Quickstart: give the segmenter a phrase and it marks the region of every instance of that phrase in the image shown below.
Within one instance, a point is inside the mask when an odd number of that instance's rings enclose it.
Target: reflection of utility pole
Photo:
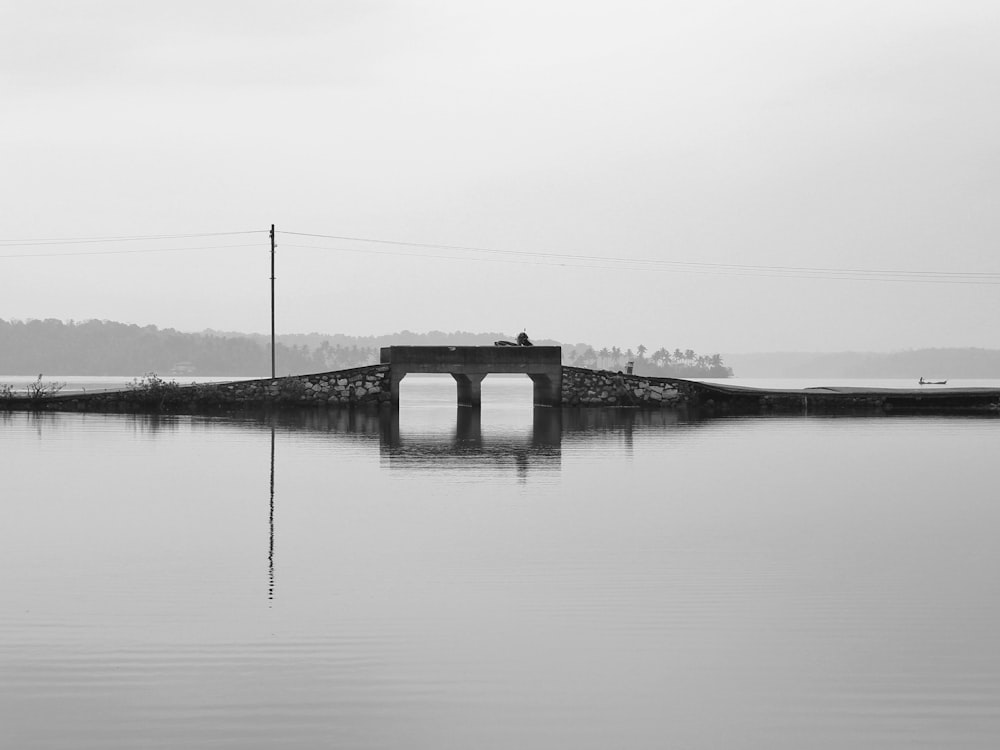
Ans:
[[[269,578],[268,599],[272,600],[274,596],[274,515],[275,506],[274,504],[275,484],[275,429],[272,424],[271,431],[270,458],[270,503],[269,526],[269,552],[268,556],[269,566]]]
[[[271,275],[270,279],[271,289],[271,376],[272,380],[276,378],[275,371],[275,274],[275,226],[273,223],[270,230],[271,252]]]

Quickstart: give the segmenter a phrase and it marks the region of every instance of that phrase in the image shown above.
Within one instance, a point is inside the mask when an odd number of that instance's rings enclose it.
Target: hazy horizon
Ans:
[[[600,346],[678,346],[719,353],[881,351],[950,347],[998,348],[1000,185],[997,151],[1000,5],[982,0],[953,4],[917,2],[594,2],[179,2],[164,6],[119,1],[72,4],[44,1],[5,5],[0,33],[0,87],[5,113],[0,146],[5,227],[0,238],[0,318],[107,319],[181,330],[269,330],[270,224],[277,224],[277,327],[279,331],[495,330]]]
[[[1000,351],[1000,346],[992,347],[967,346],[911,347],[892,349],[852,349],[830,350],[802,349],[792,350],[765,349],[752,351],[713,351],[689,345],[693,342],[627,342],[613,341],[600,343],[584,339],[579,341],[566,339],[555,336],[548,336],[543,339],[535,338],[536,342],[553,341],[562,346],[590,345],[597,350],[603,347],[618,346],[623,352],[627,349],[636,350],[641,343],[651,352],[663,346],[669,350],[694,348],[699,354],[718,354],[739,357],[782,357],[786,356],[805,357],[827,357],[837,355],[887,355],[934,351],[968,351],[973,350]],[[493,335],[513,340],[517,334],[511,331],[489,331],[462,329],[441,329],[419,330],[400,328],[392,331],[382,332],[359,332],[308,330],[292,331],[276,331],[276,339],[299,337],[363,339],[386,339],[396,335],[409,334],[424,336],[437,332],[450,336],[463,333],[478,337]],[[270,338],[270,331],[256,331],[214,328],[184,329],[126,320],[108,321],[109,322],[141,327],[152,326],[160,330],[173,330],[183,334],[221,335]],[[65,319],[62,323],[83,323],[87,320]],[[46,318],[31,318],[39,321]]]

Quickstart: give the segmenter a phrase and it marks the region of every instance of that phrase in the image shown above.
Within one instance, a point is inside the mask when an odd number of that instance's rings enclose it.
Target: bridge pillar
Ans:
[[[400,383],[406,373],[393,370],[391,370],[389,374],[391,403],[392,408],[398,408],[399,404],[400,388]]]
[[[486,373],[451,373],[457,384],[457,397],[459,406],[477,407],[481,407],[481,385]]]
[[[528,373],[528,375],[533,382],[533,402],[535,406],[559,406],[561,398],[561,372],[558,381],[554,381],[553,377],[547,374],[539,373]]]

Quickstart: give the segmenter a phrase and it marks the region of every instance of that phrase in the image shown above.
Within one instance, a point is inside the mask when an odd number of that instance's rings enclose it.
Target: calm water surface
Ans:
[[[993,748],[1000,734],[1000,510],[994,493],[1000,420],[923,418],[764,418],[685,422],[666,412],[532,410],[528,379],[487,378],[481,415],[454,407],[454,385],[440,378],[406,379],[398,419],[361,411],[251,419],[0,413],[0,455],[5,522],[0,527],[0,730],[5,748]]]

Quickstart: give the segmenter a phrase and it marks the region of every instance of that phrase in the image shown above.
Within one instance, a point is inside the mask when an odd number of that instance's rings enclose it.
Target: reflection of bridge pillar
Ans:
[[[402,444],[400,432],[399,415],[398,407],[390,409],[380,410],[379,417],[380,442],[382,447],[399,448]]]
[[[533,403],[537,406],[559,406],[561,398],[561,372],[559,378],[554,378],[547,374],[537,374],[527,373],[533,382]]]
[[[555,409],[540,408],[536,406],[533,410],[532,431],[532,447],[560,447],[562,440],[562,410]]]
[[[485,375],[484,373],[474,373],[470,374],[460,373],[451,373],[457,384],[458,406],[481,407],[481,385]]]

